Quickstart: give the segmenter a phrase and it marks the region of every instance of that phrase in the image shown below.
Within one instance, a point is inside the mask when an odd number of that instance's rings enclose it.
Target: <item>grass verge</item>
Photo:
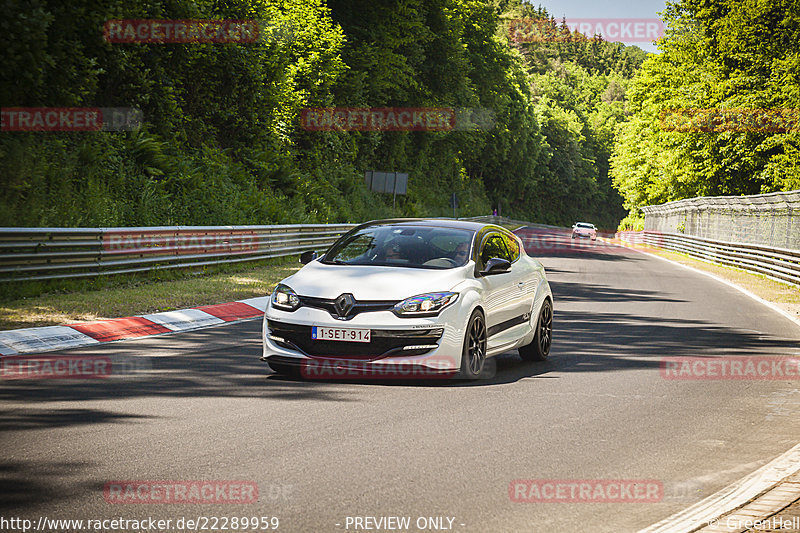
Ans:
[[[295,256],[247,264],[230,265],[223,269],[205,269],[200,271],[175,273],[154,272],[149,275],[124,278],[97,280],[90,286],[73,287],[31,296],[22,296],[0,302],[0,330],[64,324],[138,315],[233,301],[247,298],[267,295],[278,281],[298,270],[300,266]]]

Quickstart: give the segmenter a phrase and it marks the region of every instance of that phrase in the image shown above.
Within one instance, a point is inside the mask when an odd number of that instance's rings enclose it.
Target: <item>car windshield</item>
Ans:
[[[585,223],[578,223],[575,225],[579,228],[592,229],[595,227],[591,224]]]
[[[464,265],[469,259],[469,252],[474,232],[461,229],[438,227],[384,225],[366,227],[346,235],[336,242],[323,259],[323,263],[332,264],[387,266],[439,269],[447,269]]]

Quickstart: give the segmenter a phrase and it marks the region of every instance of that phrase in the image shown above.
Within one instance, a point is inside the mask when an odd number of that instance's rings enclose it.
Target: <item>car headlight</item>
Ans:
[[[456,301],[459,293],[449,292],[436,292],[418,295],[405,299],[394,306],[393,311],[398,317],[422,317],[435,316],[446,307]]]
[[[300,300],[297,294],[289,287],[283,284],[278,284],[273,292],[271,296],[271,303],[275,308],[288,311],[295,311],[300,305]]]

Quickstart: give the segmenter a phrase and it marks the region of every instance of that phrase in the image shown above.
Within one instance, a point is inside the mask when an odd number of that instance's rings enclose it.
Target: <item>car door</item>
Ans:
[[[509,328],[508,324],[513,321],[519,305],[519,290],[512,262],[512,269],[507,272],[497,274],[480,276],[479,281],[482,286],[483,304],[486,315],[490,349],[498,344],[496,336]],[[489,259],[496,257],[511,261],[512,258],[507,248],[503,235],[498,232],[489,232],[483,239],[478,257],[478,271],[482,271]]]
[[[503,234],[504,242],[509,253],[510,259],[512,263],[512,273],[517,287],[514,317],[520,323],[524,323],[529,317],[538,284],[538,279],[533,268],[528,262],[519,260],[523,250],[517,238],[513,235]]]

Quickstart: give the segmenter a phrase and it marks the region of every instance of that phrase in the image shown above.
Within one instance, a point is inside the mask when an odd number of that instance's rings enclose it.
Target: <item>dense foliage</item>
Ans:
[[[155,0],[144,3],[123,0],[0,0],[5,14],[1,39],[5,60],[0,76],[0,104],[7,106],[54,106],[137,107],[145,116],[144,128],[135,132],[52,133],[0,132],[0,226],[112,226],[250,224],[354,221],[387,216],[448,216],[450,193],[459,195],[459,216],[486,214],[498,206],[503,214],[546,223],[570,224],[579,218],[614,227],[625,212],[608,174],[615,128],[625,120],[626,90],[645,55],[640,49],[566,34],[565,42],[509,42],[508,24],[515,18],[533,17],[564,30],[543,11],[517,0],[399,0],[391,3],[368,0]],[[441,132],[316,132],[300,129],[298,116],[303,108],[331,106],[382,107],[394,106],[490,109],[495,123],[490,129]],[[102,26],[109,19],[253,19],[261,21],[265,37],[249,44],[113,44],[103,40]],[[391,196],[366,191],[362,172],[375,169],[410,172],[409,193],[393,209]]]
[[[800,3],[793,0],[682,0],[667,7],[663,17],[669,26],[666,38],[659,44],[662,54],[649,56],[634,79],[628,93],[632,117],[619,128],[612,163],[612,176],[634,218],[640,206],[696,196],[755,194],[800,188],[800,131],[797,112],[800,101]],[[793,109],[795,129],[782,132],[736,131],[721,126],[719,131],[669,131],[661,126],[660,113],[670,109],[713,109],[725,110]]]

